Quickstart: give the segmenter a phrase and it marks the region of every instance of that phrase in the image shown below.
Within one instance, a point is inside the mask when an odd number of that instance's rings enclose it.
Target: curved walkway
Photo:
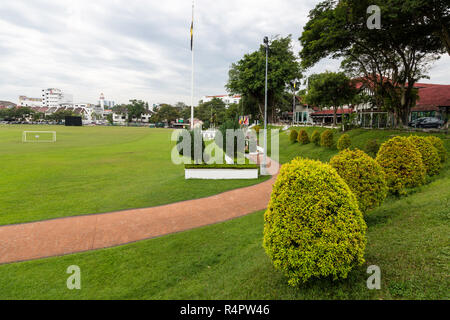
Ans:
[[[64,218],[39,222],[0,227],[0,264],[10,263],[63,255],[116,246],[188,230],[225,221],[263,210],[267,207],[276,177],[278,166],[274,165],[268,171],[274,176],[266,182],[253,186],[226,192],[221,194],[206,198],[181,202],[158,207],[131,210],[93,215]]]

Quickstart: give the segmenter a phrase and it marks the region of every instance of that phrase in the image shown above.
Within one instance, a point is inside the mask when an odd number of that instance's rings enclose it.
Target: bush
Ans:
[[[315,130],[312,135],[311,138],[311,140],[315,145],[320,146],[321,142],[321,135],[319,131]]]
[[[382,167],[372,158],[362,151],[357,149],[355,150],[346,149],[331,159],[330,164],[347,183],[350,188],[358,199],[359,207],[364,214],[382,204],[386,197],[388,192],[387,184],[385,174]]]
[[[331,276],[334,280],[346,278],[353,267],[364,264],[364,253],[366,242],[366,226],[355,196],[345,182],[331,166],[317,161],[298,158],[283,166],[274,186],[269,205],[265,214],[264,245],[266,252],[271,259],[276,269],[283,271],[288,278],[290,285],[295,286],[312,278],[327,277]]]
[[[381,145],[377,139],[373,139],[368,141],[365,148],[367,153],[374,158],[376,157],[378,153],[381,146]]]
[[[387,183],[390,191],[395,194],[403,194],[405,190],[403,189],[414,187],[421,185],[425,182],[425,176],[426,172],[423,163],[421,153],[416,147],[408,138],[396,136],[382,145],[378,153],[376,160],[383,168],[386,174]]]
[[[443,140],[435,136],[428,136],[427,138],[429,142],[433,143],[432,144],[437,150],[440,157],[441,163],[442,163],[446,162],[447,156],[447,152],[444,146]]]
[[[290,133],[290,141],[293,143],[297,142],[298,136],[298,132],[295,130],[291,130]]]
[[[245,151],[243,150],[238,150],[239,146],[238,141],[245,141],[246,134],[245,130],[240,127],[239,121],[228,120],[218,128],[222,135],[222,141],[219,141],[220,135],[217,135],[215,140],[217,145],[221,145],[219,144],[222,143],[223,151],[232,159],[238,158],[238,153]],[[235,130],[235,135],[233,139],[235,141],[230,141],[230,145],[232,142],[234,145],[234,150],[227,150],[227,130]]]
[[[305,130],[300,130],[299,134],[298,135],[298,142],[304,145],[309,144],[310,142],[310,140],[308,134]]]
[[[341,151],[347,149],[351,147],[351,140],[349,135],[347,134],[343,134],[338,141],[337,146],[338,150]]]
[[[189,131],[191,143],[191,159],[197,163],[203,163],[203,160],[207,161],[207,159],[203,159],[203,156],[206,148],[201,129],[195,129]],[[178,153],[182,156],[184,156],[183,142],[184,140],[183,135],[179,134],[177,141],[177,147]],[[201,156],[196,157],[195,150],[195,141],[197,138],[197,141],[201,141],[202,147],[202,152]]]
[[[441,168],[441,159],[438,153],[438,151],[428,139],[424,137],[416,136],[411,136],[408,138],[417,148],[422,156],[422,160],[426,170],[426,172],[429,176],[438,175]]]
[[[323,147],[330,148],[330,149],[334,147],[334,135],[332,130],[327,130],[323,132],[321,136],[321,146]]]

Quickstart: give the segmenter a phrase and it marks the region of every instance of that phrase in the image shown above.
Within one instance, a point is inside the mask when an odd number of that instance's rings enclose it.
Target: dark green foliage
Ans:
[[[379,139],[372,139],[368,141],[365,148],[366,153],[370,155],[373,158],[375,158],[381,146],[381,143],[377,140]]]
[[[321,146],[324,147],[328,148],[330,149],[334,147],[334,134],[332,130],[327,130],[323,132],[321,136]]]
[[[321,135],[319,131],[316,130],[312,133],[311,140],[316,146],[320,146],[321,142]]]
[[[298,132],[296,130],[292,129],[290,132],[290,140],[292,143],[296,143],[297,141],[298,136]]]
[[[309,144],[310,142],[310,140],[308,134],[305,130],[300,130],[299,134],[298,135],[298,142],[302,144],[303,145]]]

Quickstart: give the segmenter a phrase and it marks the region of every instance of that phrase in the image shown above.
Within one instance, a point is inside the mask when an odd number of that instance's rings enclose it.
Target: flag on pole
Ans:
[[[194,33],[194,21],[192,21],[190,32],[191,38],[191,51],[193,51],[193,45],[194,37],[193,39]]]

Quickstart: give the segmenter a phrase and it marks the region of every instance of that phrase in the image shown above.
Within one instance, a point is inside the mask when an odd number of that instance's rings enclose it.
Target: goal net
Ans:
[[[56,132],[50,131],[25,131],[23,132],[22,141],[25,143],[52,143],[56,142]]]

